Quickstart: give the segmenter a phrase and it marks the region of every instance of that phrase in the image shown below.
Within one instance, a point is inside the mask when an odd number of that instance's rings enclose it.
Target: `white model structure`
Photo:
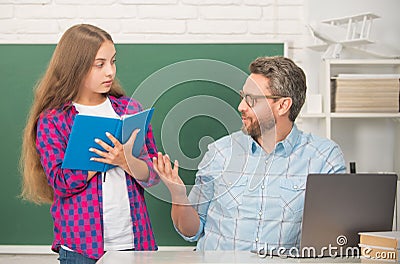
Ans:
[[[339,58],[343,48],[355,49],[373,56],[383,58],[395,58],[399,56],[381,54],[365,48],[364,46],[375,43],[370,38],[370,34],[373,20],[379,18],[378,15],[371,13],[364,13],[355,15],[337,18],[329,19],[321,21],[321,24],[317,30],[316,26],[307,25],[314,39],[314,44],[308,47],[316,51],[324,51],[323,58]],[[322,33],[322,31],[326,32],[328,33]]]

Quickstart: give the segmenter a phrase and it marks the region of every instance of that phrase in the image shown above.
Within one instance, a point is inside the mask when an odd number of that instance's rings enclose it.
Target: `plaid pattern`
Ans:
[[[74,119],[77,111],[70,101],[60,109],[47,110],[40,115],[37,125],[37,134],[36,145],[49,185],[54,189],[54,200],[50,210],[54,221],[54,239],[52,247],[53,251],[59,251],[60,246],[64,245],[79,253],[94,259],[99,259],[104,253],[102,210],[102,184],[99,172],[91,181],[87,181],[88,171],[61,169],[61,166]],[[158,250],[154,237],[144,197],[144,188],[157,184],[159,179],[153,168],[151,158],[156,155],[157,151],[152,131],[150,126],[146,136],[146,143],[144,147],[148,154],[143,154],[139,157],[147,163],[150,174],[149,182],[141,182],[126,174],[126,178],[130,204],[133,227],[135,250]],[[118,115],[131,114],[141,111],[142,107],[138,102],[128,97],[117,98],[110,96],[110,100],[114,109]]]
[[[320,138],[300,132],[295,125],[286,139],[276,144],[274,152],[268,154],[250,137],[245,135],[240,131],[219,140],[209,146],[209,150],[205,155],[199,167],[194,186],[189,196],[192,205],[198,213],[201,221],[199,229],[196,235],[192,237],[181,236],[189,241],[198,241],[197,250],[255,250],[267,243],[269,247],[284,247],[288,249],[299,246],[306,180],[308,173],[340,173],[345,172],[345,162],[339,146],[330,140]]]

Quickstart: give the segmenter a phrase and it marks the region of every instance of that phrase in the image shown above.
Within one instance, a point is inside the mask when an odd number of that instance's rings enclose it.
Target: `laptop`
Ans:
[[[291,257],[313,258],[320,257],[345,257],[360,256],[359,241],[359,232],[380,231],[392,231],[397,183],[397,174],[309,174],[307,179],[301,233],[300,248],[285,249],[282,253],[277,250],[270,251],[263,248],[253,251],[263,257],[271,254],[286,258]]]
[[[359,237],[358,232],[381,231],[391,231],[393,226],[393,219],[396,196],[397,180],[397,174],[310,174],[307,179],[301,236],[299,252],[298,256],[303,257],[342,256],[357,256],[361,255],[358,250]]]

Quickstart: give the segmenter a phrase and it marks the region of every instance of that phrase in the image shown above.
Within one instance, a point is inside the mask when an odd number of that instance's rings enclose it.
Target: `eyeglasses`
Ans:
[[[246,94],[242,91],[240,91],[240,94],[241,100],[245,99],[245,101],[249,106],[250,107],[254,107],[256,102],[256,99],[262,98],[273,99],[279,99],[284,97],[286,96],[276,95],[254,95]]]

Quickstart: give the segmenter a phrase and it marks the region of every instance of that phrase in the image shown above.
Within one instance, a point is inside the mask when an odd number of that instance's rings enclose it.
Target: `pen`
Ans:
[[[104,182],[105,182],[106,176],[106,172],[104,172],[103,181]]]

